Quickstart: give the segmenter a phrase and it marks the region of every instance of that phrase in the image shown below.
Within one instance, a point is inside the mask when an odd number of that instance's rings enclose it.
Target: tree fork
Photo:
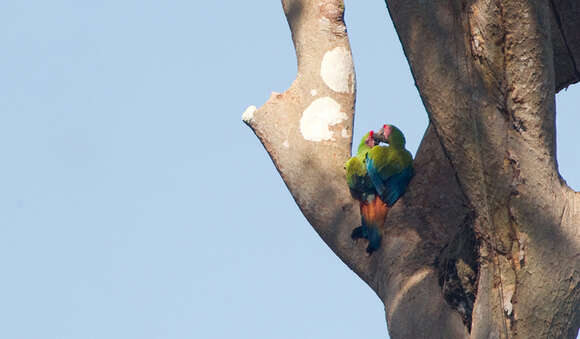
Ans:
[[[282,0],[298,60],[298,75],[285,93],[274,93],[261,108],[249,107],[242,117],[265,147],[303,214],[330,248],[375,291],[384,304],[391,338],[454,338],[575,337],[580,323],[580,195],[568,188],[558,174],[555,148],[554,91],[579,80],[569,62],[577,57],[576,41],[569,36],[576,23],[557,9],[565,7],[565,1],[546,2],[531,0],[417,1],[387,0],[387,5],[431,121],[414,160],[415,174],[406,193],[390,211],[383,231],[383,246],[370,257],[364,251],[365,244],[352,242],[350,232],[360,224],[359,206],[350,196],[344,177],[344,163],[350,157],[355,96],[355,75],[343,17],[344,6],[341,0]],[[390,120],[385,116],[377,127]]]

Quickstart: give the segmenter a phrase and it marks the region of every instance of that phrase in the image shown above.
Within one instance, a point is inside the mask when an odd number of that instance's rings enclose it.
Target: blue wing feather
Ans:
[[[406,167],[403,171],[388,178],[385,183],[386,189],[386,194],[380,196],[386,203],[389,207],[395,204],[396,201],[404,194],[407,187],[413,175],[413,167]]]
[[[385,180],[381,177],[374,164],[373,160],[367,156],[367,172],[377,192],[381,198],[389,207],[395,204],[395,203],[404,193],[413,175],[413,167],[407,167],[400,172],[389,177]]]
[[[374,165],[374,161],[370,158],[369,158],[367,153],[366,159],[367,171],[367,173],[371,180],[377,192],[381,198],[382,198],[385,193],[387,189],[383,180],[380,176]]]

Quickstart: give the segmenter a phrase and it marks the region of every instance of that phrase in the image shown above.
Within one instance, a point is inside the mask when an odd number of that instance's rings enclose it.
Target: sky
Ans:
[[[329,250],[300,213],[262,146],[240,117],[248,105],[262,106],[272,91],[283,92],[295,78],[296,62],[289,31],[279,1],[242,2],[238,1],[40,1],[22,0],[0,2],[0,154],[2,161],[0,168],[0,338],[18,339],[106,338],[110,339],[197,338],[388,338],[383,307],[374,293]],[[351,41],[357,78],[355,139],[388,121],[404,130],[410,150],[415,153],[428,121],[383,2],[346,1],[346,20]],[[558,159],[561,172],[573,188],[580,189],[580,167],[575,130],[578,123],[580,88],[574,85],[557,96]]]

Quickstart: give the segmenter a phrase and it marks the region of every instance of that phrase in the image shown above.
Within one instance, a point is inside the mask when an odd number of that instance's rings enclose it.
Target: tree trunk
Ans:
[[[298,77],[284,94],[274,93],[260,109],[250,106],[242,117],[263,143],[303,214],[333,251],[371,287],[383,301],[391,338],[576,338],[580,324],[580,195],[569,188],[557,171],[555,136],[555,92],[580,80],[580,6],[576,0],[554,0],[550,2],[535,0],[438,0],[430,1],[386,0],[430,121],[414,162],[415,175],[405,195],[391,209],[384,227],[382,248],[367,257],[363,243],[350,240],[351,230],[360,223],[358,203],[351,198],[345,181],[344,162],[350,157],[355,96],[354,70],[343,16],[344,6],[341,0],[282,0],[298,59]]]

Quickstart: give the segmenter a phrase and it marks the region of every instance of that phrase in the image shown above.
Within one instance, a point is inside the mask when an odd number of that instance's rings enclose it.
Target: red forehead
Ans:
[[[392,130],[392,127],[390,125],[386,125],[386,123],[383,127],[383,133],[385,137],[388,137],[390,134]]]

